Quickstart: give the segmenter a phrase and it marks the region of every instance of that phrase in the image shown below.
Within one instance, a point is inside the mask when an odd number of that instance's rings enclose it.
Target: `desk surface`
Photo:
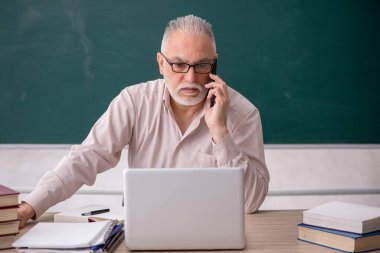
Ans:
[[[301,223],[302,219],[302,211],[298,210],[292,210],[290,211],[260,211],[254,214],[246,215],[246,248],[243,250],[238,250],[234,252],[277,253],[279,252],[284,253],[310,252],[317,253],[335,253],[340,252],[331,249],[297,240],[297,236],[298,232],[297,228],[297,224]],[[128,252],[124,242],[122,242],[117,249],[115,253]],[[37,221],[52,221],[53,217],[52,214],[45,214]],[[27,231],[36,223],[31,221],[25,228],[20,231],[20,235],[24,234]],[[18,251],[14,249],[12,250],[1,250],[0,253],[9,253]],[[224,253],[234,251],[219,251]],[[210,253],[213,251],[204,251]],[[380,251],[372,251],[379,253]],[[155,253],[160,251],[154,251]],[[190,251],[193,253],[196,251]]]

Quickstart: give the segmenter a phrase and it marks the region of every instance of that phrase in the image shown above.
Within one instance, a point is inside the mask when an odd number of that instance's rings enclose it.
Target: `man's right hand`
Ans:
[[[23,203],[22,203],[18,209],[18,219],[20,219],[20,221],[19,228],[23,228],[29,219],[30,219],[34,218],[36,214],[35,211],[32,206],[25,202]]]

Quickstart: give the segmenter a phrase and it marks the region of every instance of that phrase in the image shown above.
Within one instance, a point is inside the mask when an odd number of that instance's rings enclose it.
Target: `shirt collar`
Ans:
[[[170,94],[167,88],[166,83],[164,85],[164,90],[162,100],[163,105],[165,106],[165,110],[169,110],[171,108],[170,105]]]

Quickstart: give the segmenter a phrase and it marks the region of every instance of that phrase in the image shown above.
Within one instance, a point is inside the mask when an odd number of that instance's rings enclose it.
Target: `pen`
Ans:
[[[111,210],[107,208],[108,209],[103,209],[95,210],[80,214],[83,216],[86,216],[99,214],[108,212]]]

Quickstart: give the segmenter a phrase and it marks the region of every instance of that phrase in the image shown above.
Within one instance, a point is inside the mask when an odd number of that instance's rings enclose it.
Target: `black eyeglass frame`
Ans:
[[[205,63],[191,64],[180,62],[172,62],[161,52],[159,52],[164,58],[171,67],[172,71],[176,73],[186,73],[191,69],[189,68],[193,67],[195,73],[202,74],[206,74],[211,73],[215,65],[215,60],[214,63]],[[195,67],[200,65],[208,65],[210,66],[210,70],[206,72],[198,72]],[[174,64],[180,64],[187,65],[187,67],[186,71],[175,71],[173,67]]]

